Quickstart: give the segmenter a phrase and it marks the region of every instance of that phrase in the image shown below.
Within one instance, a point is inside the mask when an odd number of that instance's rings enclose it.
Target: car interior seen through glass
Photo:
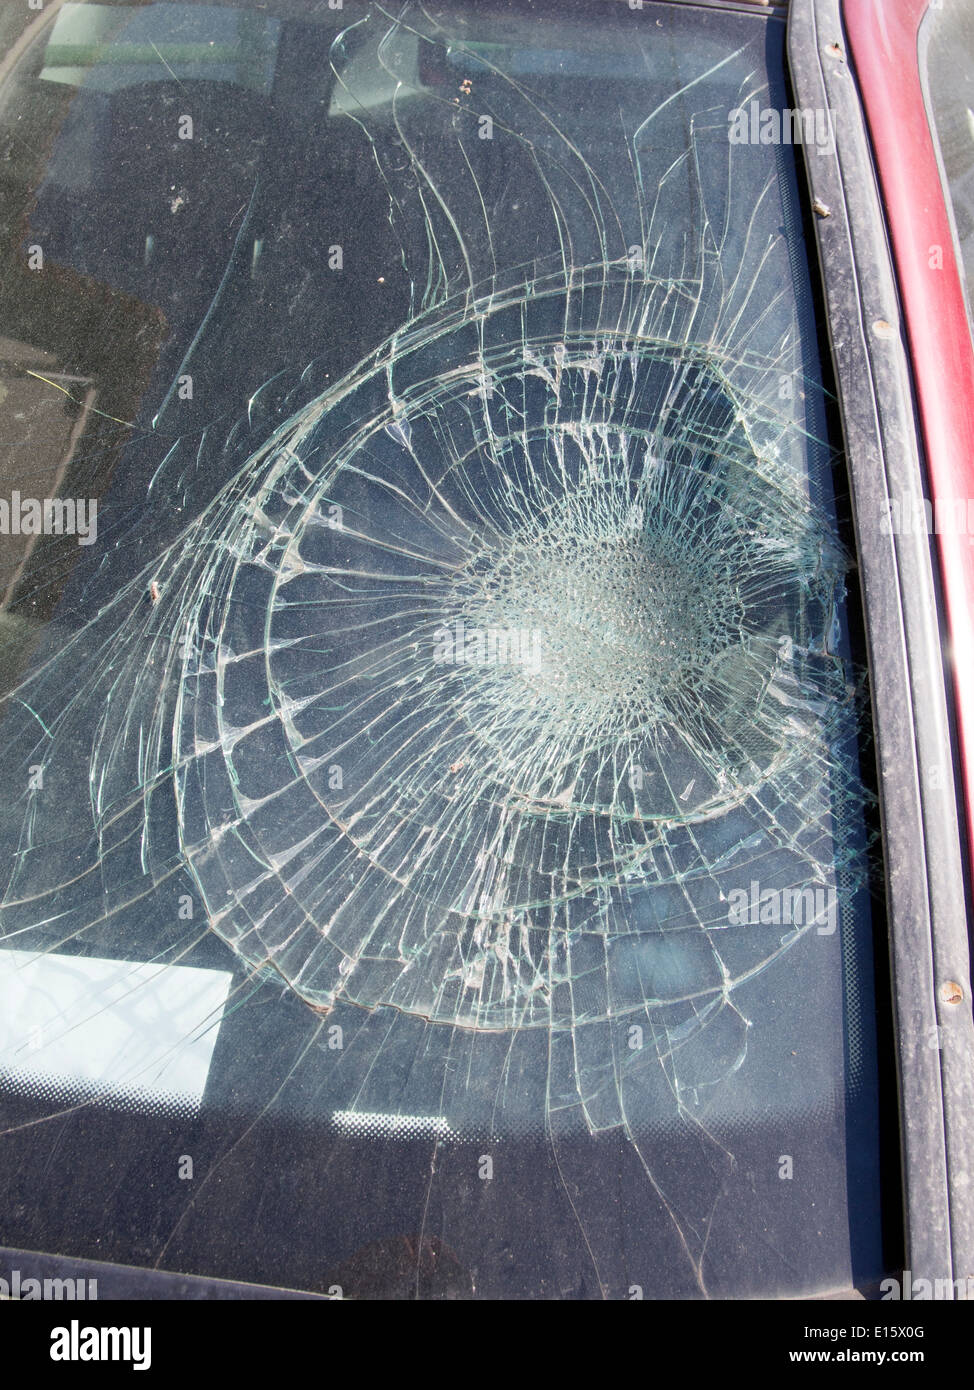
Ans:
[[[797,146],[754,138],[762,110],[789,108],[781,14],[678,6],[354,3],[344,5],[64,4],[13,47],[0,82],[0,385],[4,479],[0,494],[0,735],[5,773],[0,819],[0,1197],[8,1246],[358,1297],[794,1297],[878,1281],[883,1273],[881,1083],[876,961],[885,949],[866,680],[841,441],[830,394]]]

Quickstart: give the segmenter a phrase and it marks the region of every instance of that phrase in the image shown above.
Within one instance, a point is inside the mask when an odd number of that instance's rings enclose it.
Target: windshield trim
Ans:
[[[913,413],[906,329],[917,352],[917,305],[902,330],[896,280],[866,130],[883,122],[883,141],[876,151],[898,264],[902,267],[903,238],[918,234],[908,211],[923,203],[913,176],[899,172],[903,142],[910,137],[902,106],[913,92],[907,123],[920,105],[926,146],[930,142],[916,75],[915,23],[926,0],[880,9],[869,0],[797,0],[789,14],[789,59],[802,104],[828,103],[839,135],[835,152],[804,162],[817,212],[816,231],[845,432],[869,645],[887,883],[909,1268],[939,1276],[971,1267],[974,1221],[962,1178],[974,1141],[974,1030],[970,1020],[965,869],[954,775],[974,776],[974,764],[957,766],[951,728],[938,606],[938,583],[926,534],[889,534],[890,498],[924,502],[919,435],[931,416]],[[884,52],[888,24],[910,40],[914,82],[904,94],[903,61]],[[936,357],[914,362],[917,374],[945,402],[939,347]],[[835,41],[844,19],[863,89],[865,113],[852,83],[844,45]],[[953,674],[962,697],[969,660],[958,670],[955,642]],[[923,310],[932,336],[940,321],[928,304]],[[942,201],[936,167],[928,149],[926,173],[937,180],[937,197]],[[958,411],[971,409],[974,393],[969,386],[965,403],[953,398]],[[956,597],[957,573],[947,573],[947,588]],[[967,702],[968,748],[974,703]],[[960,980],[962,1007],[952,1002]],[[943,286],[946,277],[925,277]]]

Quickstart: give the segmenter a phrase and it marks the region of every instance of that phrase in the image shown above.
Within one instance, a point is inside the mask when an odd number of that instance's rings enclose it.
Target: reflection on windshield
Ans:
[[[865,1005],[849,968],[867,948],[865,797],[858,775],[860,701],[844,618],[848,558],[840,542],[793,168],[774,149],[730,144],[727,112],[769,95],[764,24],[704,25],[693,44],[668,14],[668,42],[636,11],[600,25],[463,18],[412,5],[396,20],[378,4],[331,28],[316,123],[282,174],[279,152],[295,140],[295,114],[272,94],[295,89],[274,25],[247,29],[244,58],[205,26],[210,7],[150,5],[122,24],[118,7],[75,7],[36,80],[75,85],[34,202],[24,243],[47,250],[47,263],[163,315],[167,341],[110,484],[96,438],[125,424],[54,359],[29,370],[28,434],[50,401],[89,402],[66,477],[103,479],[98,539],[51,592],[52,623],[18,638],[2,733],[11,783],[2,932],[19,953],[69,952],[183,965],[220,937],[246,969],[228,1007],[274,982],[308,1006],[307,1033],[276,1090],[344,1135],[425,1136],[434,1153],[471,1138],[486,1155],[518,1134],[543,1134],[573,1205],[569,1142],[576,1133],[622,1135],[696,1292],[709,1292],[708,1239],[738,1179],[729,1123],[828,1113],[837,1095],[864,1091],[863,1044],[843,1041],[841,1019]],[[582,1207],[575,1210],[600,1293],[618,1285]],[[18,624],[51,573],[19,556]],[[312,353],[287,315],[327,295],[328,313],[309,317]],[[667,1134],[694,1155],[678,1173],[660,1158]],[[201,183],[218,167],[235,171],[201,200]],[[82,9],[101,24],[97,44],[78,29]],[[201,46],[220,41],[219,62],[199,69]],[[161,72],[143,67],[159,31]]]

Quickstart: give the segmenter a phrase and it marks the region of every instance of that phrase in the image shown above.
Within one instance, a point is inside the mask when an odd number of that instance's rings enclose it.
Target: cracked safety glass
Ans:
[[[0,362],[0,747],[0,1148],[6,1245],[355,1297],[796,1297],[881,1275],[879,1080],[873,942],[878,901],[866,677],[840,439],[826,379],[801,180],[802,150],[759,119],[789,109],[781,17],[670,5],[69,3],[2,22]]]

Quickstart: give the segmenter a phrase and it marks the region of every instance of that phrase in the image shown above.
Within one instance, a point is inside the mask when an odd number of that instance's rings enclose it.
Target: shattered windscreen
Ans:
[[[665,4],[321,4],[62,4],[12,22],[1,64],[0,490],[0,735],[5,773],[0,819],[0,1244],[359,1297],[736,1297],[824,1292],[881,1274],[878,1071],[873,980],[873,803],[866,786],[868,715],[839,445],[825,388],[796,147],[742,136],[741,114],[788,107],[781,18]]]

